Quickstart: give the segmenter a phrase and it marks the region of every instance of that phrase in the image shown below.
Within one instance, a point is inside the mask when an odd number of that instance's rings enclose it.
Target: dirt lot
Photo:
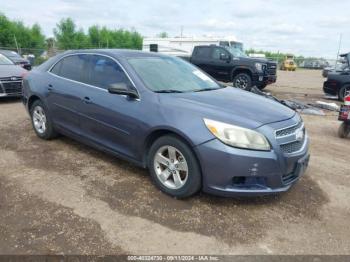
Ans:
[[[0,254],[195,254],[350,254],[350,166],[349,161],[350,139],[343,140],[337,137],[338,122],[334,113],[323,116],[303,116],[311,139],[311,162],[307,173],[289,192],[277,196],[249,199],[225,199],[202,194],[183,201],[176,200],[164,195],[152,185],[146,171],[64,137],[51,141],[43,141],[36,137],[24,108],[18,100],[3,100],[0,104]],[[323,80],[319,71],[299,71],[295,72],[279,72],[278,83],[267,89],[280,97],[293,97],[310,100],[322,98],[321,86]]]

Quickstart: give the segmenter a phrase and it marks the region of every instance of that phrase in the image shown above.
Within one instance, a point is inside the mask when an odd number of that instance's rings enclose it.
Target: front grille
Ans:
[[[4,93],[11,94],[21,94],[22,92],[22,81],[0,81],[1,86],[3,87]]]
[[[288,154],[296,152],[301,150],[304,144],[305,137],[302,141],[296,141],[286,144],[280,146],[283,153],[287,153]]]
[[[285,129],[283,129],[276,131],[276,136],[279,137],[280,137],[292,134],[296,132],[296,130],[297,130],[302,126],[302,122],[298,122],[300,123],[296,125]]]
[[[285,154],[290,154],[301,151],[305,143],[306,135],[306,131],[304,125],[302,121],[299,121],[298,123],[292,126],[287,127],[283,129],[276,130],[275,133],[277,141],[280,146],[281,151]]]
[[[271,63],[271,62],[267,64],[267,71],[269,75],[276,75],[277,69],[277,64],[275,63]]]

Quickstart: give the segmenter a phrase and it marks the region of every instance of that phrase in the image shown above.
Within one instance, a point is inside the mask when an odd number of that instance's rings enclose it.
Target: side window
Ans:
[[[59,62],[55,64],[53,68],[52,68],[50,72],[56,75],[60,75],[60,71],[63,61],[64,60],[60,60]]]
[[[210,56],[210,47],[198,47],[197,49],[196,47],[196,52],[195,56],[198,56],[200,58],[209,58]]]
[[[107,89],[114,86],[120,86],[129,87],[131,84],[128,78],[124,72],[118,64],[113,60],[107,57],[103,56],[95,55],[90,56],[90,71],[88,79],[88,84],[102,88]]]
[[[216,48],[218,47],[214,48],[213,47],[212,58],[212,59],[219,60],[220,60],[221,55],[223,54],[227,56],[228,56],[228,55],[227,51],[222,48]]]
[[[64,58],[58,63],[57,63],[51,71],[53,73],[65,78],[70,79],[76,81],[81,81],[81,76],[84,70],[86,59],[87,61],[87,56],[85,55],[72,55]]]

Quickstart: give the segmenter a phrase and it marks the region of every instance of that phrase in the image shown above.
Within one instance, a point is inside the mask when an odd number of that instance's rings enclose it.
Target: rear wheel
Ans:
[[[201,174],[198,162],[194,154],[189,146],[175,136],[163,136],[154,142],[150,149],[148,157],[148,166],[152,179],[159,189],[171,196],[179,198],[185,198],[191,196],[199,191],[201,187]]]
[[[339,92],[338,96],[340,101],[344,101],[344,99],[347,94],[350,95],[350,86],[346,86],[342,87],[339,91]]]
[[[32,122],[32,123],[34,130],[38,137],[48,140],[53,138],[57,136],[57,134],[54,129],[52,123],[52,121],[48,112],[48,111],[44,105],[39,99],[32,104],[30,111]]]
[[[252,80],[251,78],[248,74],[244,73],[240,73],[234,77],[233,80],[233,86],[244,90],[248,90],[249,91],[252,85]]]

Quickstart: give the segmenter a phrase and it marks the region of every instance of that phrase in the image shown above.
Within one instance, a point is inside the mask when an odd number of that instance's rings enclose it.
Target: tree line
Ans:
[[[91,48],[118,48],[141,49],[143,40],[142,36],[136,30],[110,29],[104,26],[94,25],[90,26],[86,32],[82,29],[77,27],[73,20],[70,18],[66,18],[59,21],[53,31],[55,37],[51,38],[46,38],[39,24],[35,24],[32,26],[26,26],[20,21],[12,21],[3,14],[0,13],[0,48],[7,49],[18,50],[23,54],[27,54],[31,53],[36,55],[40,55],[45,50],[55,49],[59,50]]]

